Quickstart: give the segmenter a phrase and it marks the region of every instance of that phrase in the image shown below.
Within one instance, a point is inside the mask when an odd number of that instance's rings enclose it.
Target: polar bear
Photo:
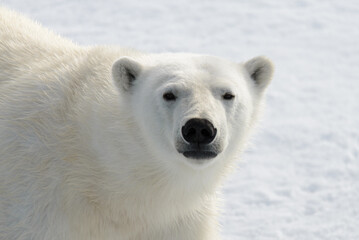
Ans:
[[[217,211],[216,190],[233,165],[239,153],[243,148],[260,112],[265,90],[272,77],[273,69],[272,63],[264,57],[256,57],[244,63],[235,63],[218,57],[179,53],[150,54],[116,47],[82,47],[60,37],[28,19],[1,7],[0,17],[0,239],[105,240],[220,240],[216,219]]]

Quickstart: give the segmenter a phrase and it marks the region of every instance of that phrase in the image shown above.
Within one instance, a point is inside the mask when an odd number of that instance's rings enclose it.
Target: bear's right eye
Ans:
[[[168,92],[163,94],[163,99],[167,101],[175,101],[177,97],[171,92]]]

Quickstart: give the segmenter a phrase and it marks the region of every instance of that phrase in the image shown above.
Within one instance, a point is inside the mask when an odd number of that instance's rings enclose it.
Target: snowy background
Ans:
[[[312,1],[308,0],[268,1],[263,0],[231,1],[168,1],[164,0],[148,1],[129,0],[125,1],[58,1],[40,0],[36,1],[0,0],[1,4],[22,12],[40,22],[45,26],[81,44],[113,44],[131,47],[150,52],[191,52],[221,56],[239,62],[258,55],[265,55],[271,58],[276,66],[275,78],[267,93],[267,106],[261,126],[248,150],[238,164],[238,169],[226,183],[223,189],[225,204],[221,220],[224,239],[231,240],[259,239],[332,240],[359,240],[359,1],[353,0],[340,1],[328,0]]]

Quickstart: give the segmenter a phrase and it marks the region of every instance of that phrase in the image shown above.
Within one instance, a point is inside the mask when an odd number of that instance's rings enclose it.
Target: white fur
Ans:
[[[33,22],[9,10],[0,8],[0,239],[28,239],[125,240],[144,239],[169,240],[204,240],[219,239],[216,218],[216,189],[242,149],[259,111],[264,89],[271,79],[272,67],[268,59],[256,58],[244,64],[238,64],[214,57],[189,54],[145,54],[131,50],[111,47],[81,47],[50,32]],[[216,141],[221,152],[215,159],[202,161],[188,159],[176,151],[176,142],[181,140],[181,127],[189,118],[208,118],[218,130]],[[162,94],[170,89],[178,95],[174,103],[164,102]],[[130,85],[124,72],[128,67],[134,71],[136,78]],[[228,90],[236,96],[232,101],[223,100],[222,96]],[[250,76],[258,77],[255,82]]]

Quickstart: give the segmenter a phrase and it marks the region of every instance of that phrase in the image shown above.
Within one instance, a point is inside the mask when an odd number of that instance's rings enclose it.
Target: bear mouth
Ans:
[[[189,158],[199,160],[211,159],[216,157],[217,155],[217,153],[213,151],[194,150],[193,150],[189,151],[184,151],[183,154],[186,158]]]
[[[219,147],[215,144],[206,145],[196,144],[187,144],[182,142],[178,142],[177,145],[177,149],[178,153],[182,154],[185,158],[196,160],[209,160],[214,158],[221,152]]]
[[[213,143],[207,144],[190,144],[185,142],[181,139],[178,139],[175,144],[177,152],[186,158],[198,164],[204,163],[205,162],[209,162],[213,159],[217,157],[222,151],[222,147],[219,140],[211,142]]]

